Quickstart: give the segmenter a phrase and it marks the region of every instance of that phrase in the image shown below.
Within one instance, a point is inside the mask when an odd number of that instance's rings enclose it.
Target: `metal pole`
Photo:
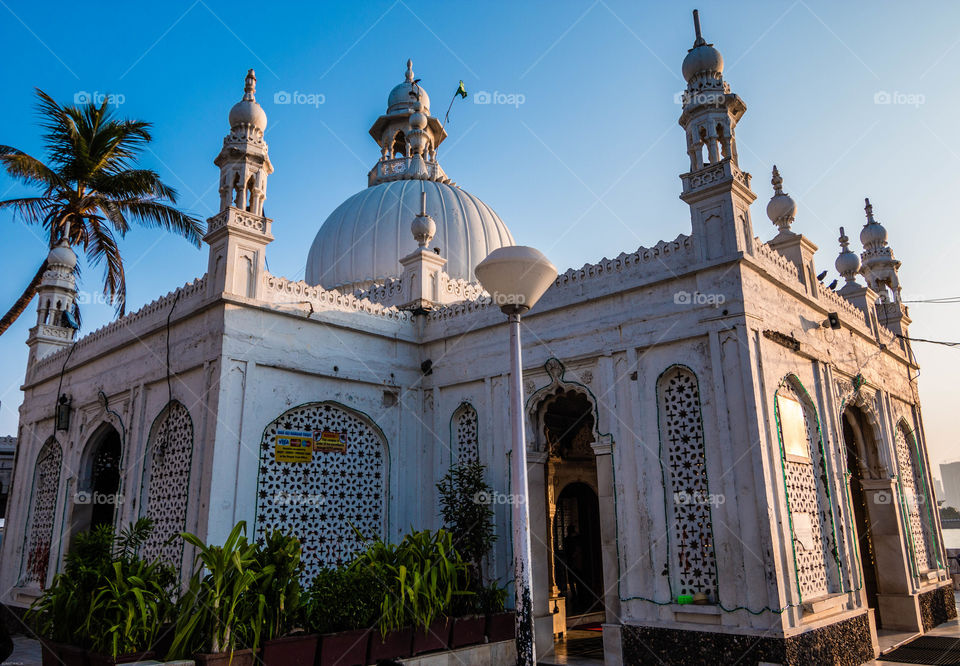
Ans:
[[[511,469],[513,490],[512,515],[512,527],[515,573],[517,666],[536,666],[536,656],[533,625],[532,592],[532,575],[525,435],[524,420],[520,329],[520,313],[513,313],[509,315],[511,372],[510,377],[510,391],[512,440]]]

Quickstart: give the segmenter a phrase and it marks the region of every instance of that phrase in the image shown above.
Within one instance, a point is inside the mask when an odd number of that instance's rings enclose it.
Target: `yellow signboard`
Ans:
[[[346,438],[344,433],[323,430],[314,433],[315,440],[314,449],[319,452],[333,452],[346,453]]]
[[[275,453],[275,460],[279,462],[298,463],[312,461],[314,442],[313,432],[309,431],[277,430]]]

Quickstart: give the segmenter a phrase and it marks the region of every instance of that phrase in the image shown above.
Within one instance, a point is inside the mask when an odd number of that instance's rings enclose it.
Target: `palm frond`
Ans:
[[[0,162],[10,176],[28,185],[39,185],[48,191],[66,185],[55,171],[39,160],[23,152],[9,146],[0,145]]]
[[[122,258],[114,236],[108,227],[95,220],[91,220],[86,226],[88,242],[85,249],[88,260],[93,266],[104,262],[104,285],[103,292],[114,305],[117,316],[122,316],[125,311],[125,276]]]
[[[122,199],[145,198],[158,198],[167,199],[172,203],[176,203],[177,193],[175,189],[163,183],[156,171],[145,169],[129,169],[124,171],[114,173],[101,171],[96,173],[89,181],[89,186],[94,190],[104,195]]]
[[[25,198],[17,198],[0,201],[0,210],[13,209],[15,217],[19,217],[25,222],[32,225],[42,224],[54,203],[47,197],[29,197]]]
[[[115,202],[120,209],[131,216],[143,226],[166,229],[183,237],[199,248],[205,230],[201,221],[173,207],[157,201],[139,200],[126,200]]]

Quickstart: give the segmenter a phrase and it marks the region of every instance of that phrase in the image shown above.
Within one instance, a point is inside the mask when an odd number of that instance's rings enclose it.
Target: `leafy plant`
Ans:
[[[351,566],[365,571],[379,583],[381,588],[378,627],[382,635],[410,624],[426,629],[436,619],[446,613],[455,597],[473,594],[465,588],[468,577],[467,567],[453,543],[451,532],[442,529],[434,533],[428,530],[408,533],[399,544],[390,544],[380,540],[373,541],[354,561]]]
[[[273,531],[266,535],[264,545],[258,548],[256,555],[257,564],[263,573],[257,587],[265,602],[266,613],[265,624],[265,639],[269,640],[283,636],[291,630],[300,618],[301,606],[301,585],[299,577],[302,569],[301,562],[302,549],[299,540],[294,536],[277,531]]]
[[[493,524],[493,511],[484,499],[491,497],[492,489],[484,480],[485,467],[478,462],[468,462],[452,466],[436,485],[439,494],[440,512],[442,520],[452,536],[454,545],[468,566],[470,590],[477,591],[482,587],[482,564],[497,538]]]
[[[500,586],[495,582],[493,582],[481,588],[475,597],[476,601],[475,610],[480,613],[487,614],[498,613],[504,611],[507,594],[507,588]]]
[[[309,631],[324,634],[370,627],[374,622],[380,607],[379,598],[380,583],[363,567],[345,567],[337,569],[321,569],[314,578],[306,594],[305,613],[306,626]]]
[[[246,540],[246,521],[240,521],[234,527],[222,546],[207,545],[198,536],[188,533],[180,534],[185,541],[197,548],[196,571],[175,610],[177,620],[169,656],[174,659],[185,659],[198,652],[231,653],[241,641],[244,646],[255,649],[259,648],[266,608],[266,597],[256,587],[262,578],[273,574],[272,566],[260,567],[257,561],[257,547]]]

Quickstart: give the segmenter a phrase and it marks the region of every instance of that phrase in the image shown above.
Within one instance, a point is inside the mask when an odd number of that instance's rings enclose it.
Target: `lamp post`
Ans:
[[[521,315],[533,307],[557,276],[557,270],[542,253],[532,247],[508,246],[495,250],[475,268],[476,274],[483,287],[490,293],[494,301],[508,317],[510,336],[510,416],[512,436],[511,472],[513,497],[512,508],[512,525],[515,577],[517,666],[536,666],[532,600],[532,571],[524,420],[520,328]]]

